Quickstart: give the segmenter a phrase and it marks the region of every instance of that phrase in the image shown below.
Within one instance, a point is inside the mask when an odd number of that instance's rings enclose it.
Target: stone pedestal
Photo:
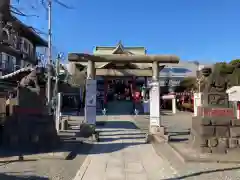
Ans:
[[[198,107],[198,111],[197,116],[192,118],[192,130],[191,128],[192,143],[193,147],[199,150],[204,153],[227,153],[230,151],[240,151],[240,122],[235,116],[234,109],[228,107],[227,95],[223,94],[221,96],[221,99],[219,93],[216,97],[220,100],[217,102],[223,102],[214,104],[208,103],[210,105],[206,105],[206,100],[202,107]],[[209,94],[204,98],[209,102],[215,102],[216,99],[212,98],[214,94]]]
[[[54,120],[53,116],[47,115],[47,108],[45,104],[45,93],[43,92],[39,94],[33,92],[27,88],[23,87],[18,88],[17,104],[13,106],[13,113],[9,116],[7,118],[4,124],[3,137],[3,145],[10,148],[15,151],[33,151],[37,152],[46,151],[50,151],[58,147],[59,143],[59,139],[55,127]]]

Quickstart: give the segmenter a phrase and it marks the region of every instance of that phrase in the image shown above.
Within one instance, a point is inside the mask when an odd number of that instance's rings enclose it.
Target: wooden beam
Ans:
[[[99,76],[140,76],[145,77],[143,76],[151,77],[152,75],[152,70],[142,69],[96,69],[96,75]]]
[[[136,63],[150,63],[154,61],[156,61],[160,63],[178,63],[179,61],[179,57],[172,55],[120,55],[116,54],[108,55],[93,55],[81,53],[71,53],[69,54],[68,55],[68,60],[74,62],[86,62],[89,60],[91,60],[95,62],[118,62],[125,63],[129,62]]]

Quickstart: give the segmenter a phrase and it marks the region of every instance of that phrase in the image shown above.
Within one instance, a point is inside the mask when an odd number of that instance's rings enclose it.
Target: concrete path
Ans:
[[[110,119],[101,130],[100,136],[101,142],[95,144],[92,150],[81,167],[73,180],[158,180],[172,178],[178,173],[171,167],[169,163],[157,155],[152,145],[150,144],[145,144],[145,135],[139,130],[133,124],[127,120],[131,120],[131,116],[127,117],[120,120]]]

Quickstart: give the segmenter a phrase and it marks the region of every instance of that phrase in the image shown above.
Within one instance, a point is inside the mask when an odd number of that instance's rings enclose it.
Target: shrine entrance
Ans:
[[[106,115],[112,114],[119,115],[128,114],[132,113],[133,103],[132,101],[133,83],[132,77],[118,77],[107,76],[99,78],[97,81],[97,108],[98,113],[103,114],[108,114]],[[107,111],[104,113],[101,111],[103,110]],[[119,107],[115,109],[113,107]]]
[[[102,77],[97,79],[97,108],[98,114],[106,114],[108,115],[111,114],[119,115],[128,114],[132,113],[133,103],[132,94],[134,91],[134,81],[132,77],[122,77],[104,76]],[[120,107],[113,110],[113,107],[117,107],[115,106]],[[102,110],[107,111],[104,113],[102,111]]]
[[[140,91],[136,84],[136,79],[132,77],[127,76],[125,77],[104,77],[104,86],[106,87],[104,90],[104,107],[107,112],[108,115],[126,115],[133,114],[135,109],[135,102],[133,96],[133,95],[136,91]]]
[[[98,96],[97,99],[98,109],[104,110],[105,114],[110,115],[126,115],[133,114],[135,109],[135,102],[133,96],[135,92],[140,92],[140,87],[137,86],[137,77],[131,71],[139,70],[137,66],[131,63],[126,63],[110,62],[101,67],[101,69],[97,69],[96,71],[100,71],[104,69],[108,69],[107,73],[105,72],[106,76],[97,76],[100,74],[97,72],[96,76],[97,82],[97,92]],[[124,73],[126,69],[130,71],[131,76]],[[122,74],[116,74],[116,72],[123,72]],[[151,73],[144,75],[151,75]],[[145,78],[141,78],[144,80]],[[144,82],[141,83],[144,84]]]
[[[112,101],[127,101],[131,100],[131,95],[133,91],[134,87],[133,83],[134,84],[132,79],[128,77],[117,78],[113,77],[105,77],[104,84],[104,86],[107,88],[104,90],[105,96],[105,101],[106,103]]]
[[[68,55],[68,60],[74,65],[81,62],[87,62],[87,69],[86,92],[85,119],[87,124],[95,126],[96,124],[96,103],[97,85],[96,76],[113,77],[148,77],[152,77],[152,83],[150,83],[151,88],[150,91],[150,130],[151,135],[164,130],[161,124],[160,111],[160,92],[159,73],[164,66],[165,65],[159,66],[160,63],[179,63],[179,58],[175,56],[166,56],[144,55],[115,54],[107,55],[94,55],[77,53],[73,53]],[[150,64],[150,68],[129,68],[131,67],[126,68],[125,65],[130,64],[137,63],[141,64],[146,63]],[[110,63],[118,64],[123,63],[123,68],[113,68],[109,69],[104,66]],[[105,62],[105,65],[101,66],[100,68],[96,68],[95,64],[100,62]],[[112,108],[117,111],[118,106],[114,107],[113,103],[111,107]],[[104,94],[104,101],[108,97]]]

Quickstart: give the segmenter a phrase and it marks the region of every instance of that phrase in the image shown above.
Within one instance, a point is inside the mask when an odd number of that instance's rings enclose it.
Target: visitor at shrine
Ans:
[[[139,91],[135,91],[133,94],[133,109],[134,113],[139,112],[141,105],[141,93]]]

